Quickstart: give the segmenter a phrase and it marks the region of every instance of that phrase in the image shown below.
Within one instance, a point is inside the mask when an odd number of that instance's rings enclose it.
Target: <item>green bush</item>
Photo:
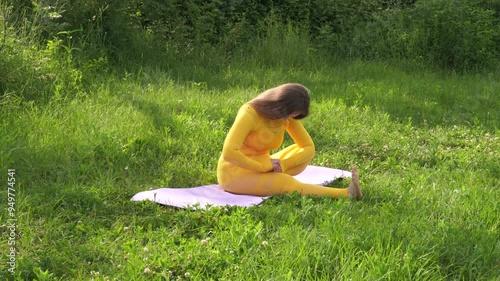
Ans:
[[[86,59],[87,51],[83,49],[76,35],[81,34],[81,30],[67,31],[63,30],[69,27],[67,23],[57,22],[61,15],[53,6],[41,6],[33,1],[33,6],[18,5],[15,9],[7,3],[2,3],[0,9],[3,19],[0,24],[2,43],[0,51],[0,94],[2,98],[2,103],[19,98],[26,100],[48,101],[54,98],[59,99],[69,97],[76,97],[85,94],[84,83],[84,76],[103,66],[106,62],[106,58]]]
[[[306,28],[302,26],[295,26],[290,23],[284,24],[278,20],[271,14],[265,21],[265,25],[262,32],[254,39],[253,43],[243,47],[239,53],[244,55],[236,58],[244,60],[246,65],[256,65],[273,67],[296,68],[300,69],[302,67],[317,61],[316,52],[312,45]],[[249,58],[248,54],[253,54]]]
[[[427,0],[418,2],[415,8],[408,13],[407,17],[411,22],[410,28],[413,32],[413,38],[409,39],[415,41],[413,52],[426,59],[434,62],[439,66],[451,69],[465,70],[475,68],[489,67],[494,63],[498,63],[497,58],[500,50],[494,41],[500,36],[498,23],[495,24],[494,11],[485,9],[480,6],[471,4],[472,1],[455,0],[451,1]]]
[[[498,13],[495,15],[495,1],[487,0],[459,0],[445,1],[441,0],[399,1],[352,0],[278,1],[240,1],[218,0],[208,1],[194,0],[182,1],[178,0],[162,1],[154,0],[140,1],[134,0],[110,4],[108,17],[114,16],[113,23],[123,23],[114,25],[113,32],[108,31],[110,38],[114,34],[119,38],[128,38],[115,34],[120,30],[126,30],[123,17],[129,15],[134,21],[129,21],[160,46],[168,42],[170,46],[177,45],[181,51],[193,52],[196,50],[223,46],[222,51],[231,52],[239,46],[251,44],[268,32],[268,19],[272,17],[273,21],[298,27],[307,32],[302,34],[316,42],[319,48],[342,57],[381,58],[409,58],[416,61],[422,60],[435,65],[459,70],[486,67],[494,63],[499,51],[495,44],[498,39]],[[117,45],[118,39],[112,39],[113,45]],[[147,40],[143,37],[134,39]],[[130,41],[123,46],[130,46]]]
[[[98,59],[103,57],[120,58],[131,54],[130,50],[137,51],[135,47],[145,39],[138,36],[138,25],[128,13],[129,7],[132,1],[125,1],[113,0],[104,2],[96,0],[50,0],[34,1],[12,0],[7,2],[7,6],[14,7],[10,22],[13,27],[17,30],[16,35],[20,37],[30,38],[44,46],[48,40],[56,38],[65,39],[60,35],[71,31],[72,46],[81,50],[77,56],[73,56],[75,63],[89,59]],[[145,41],[143,46],[148,45]]]
[[[376,14],[373,21],[357,28],[352,38],[352,47],[354,51],[354,56],[372,59],[408,59],[412,61],[438,67],[463,71],[474,69],[491,68],[498,64],[500,30],[495,12],[471,1],[455,0],[446,1],[440,0],[421,0],[416,3],[414,7],[403,9],[394,9],[384,10]]]
[[[40,100],[47,101],[53,98],[75,97],[84,93],[82,86],[82,71],[72,66],[71,61],[71,50],[65,48],[60,39],[48,41],[44,51],[39,51],[31,46],[26,46],[22,40],[16,39],[8,35],[0,59],[0,94],[4,101],[9,98],[16,97],[20,97],[25,100]]]

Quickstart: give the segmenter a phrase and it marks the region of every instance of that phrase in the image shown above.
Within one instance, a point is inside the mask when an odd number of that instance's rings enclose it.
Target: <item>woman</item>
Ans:
[[[302,172],[311,161],[315,153],[314,143],[302,124],[300,120],[308,115],[310,102],[308,91],[303,85],[290,83],[267,90],[241,107],[232,127],[227,135],[218,164],[217,175],[219,184],[227,191],[232,193],[264,196],[289,193],[296,191],[303,195],[313,195],[337,197],[347,197],[359,200],[363,197],[359,184],[359,177],[355,166],[352,167],[352,180],[349,188],[332,188],[299,182],[293,176]],[[270,156],[270,151],[277,149],[282,145],[285,129],[296,143]]]

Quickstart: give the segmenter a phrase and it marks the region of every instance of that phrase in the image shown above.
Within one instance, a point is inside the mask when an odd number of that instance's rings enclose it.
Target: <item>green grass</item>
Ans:
[[[378,63],[353,62],[335,66],[265,68],[243,63],[211,68],[178,65],[167,71],[146,68],[126,74],[104,74],[91,80],[90,94],[46,103],[20,102],[11,97],[3,98],[1,111],[0,160],[3,178],[0,238],[0,275],[2,280],[397,280],[498,280],[500,269],[500,192],[500,135],[500,81],[494,76],[462,76],[396,67]],[[216,182],[216,165],[224,139],[239,106],[265,89],[286,82],[304,83],[312,92],[311,116],[303,121],[316,143],[317,153],[312,164],[347,169],[354,163],[359,166],[365,197],[361,202],[292,195],[274,197],[253,208],[214,208],[207,210],[180,210],[151,203],[128,201],[136,192],[159,187],[187,187]],[[16,169],[16,216],[18,220],[16,272],[12,275],[4,261],[8,252],[7,169]]]

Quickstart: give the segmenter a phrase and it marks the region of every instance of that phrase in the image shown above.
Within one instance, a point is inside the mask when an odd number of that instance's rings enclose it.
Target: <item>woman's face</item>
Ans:
[[[298,112],[292,112],[294,113],[290,114],[288,118],[298,119],[302,119],[303,117],[302,113]]]

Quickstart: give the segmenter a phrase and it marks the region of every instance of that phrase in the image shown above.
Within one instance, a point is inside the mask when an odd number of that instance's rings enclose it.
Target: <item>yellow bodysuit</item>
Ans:
[[[340,196],[347,197],[347,189],[332,188],[316,185],[301,183],[293,177],[303,171],[311,161],[315,153],[314,143],[300,121],[292,118],[273,120],[261,115],[249,104],[245,104],[240,109],[232,127],[229,131],[224,144],[222,153],[218,163],[217,175],[219,184],[227,191],[232,193],[264,196],[296,192],[305,195],[327,195],[335,198]],[[285,129],[296,143],[270,156],[270,151],[279,148],[283,142]],[[282,172],[272,172],[273,167],[270,159],[280,159]]]

